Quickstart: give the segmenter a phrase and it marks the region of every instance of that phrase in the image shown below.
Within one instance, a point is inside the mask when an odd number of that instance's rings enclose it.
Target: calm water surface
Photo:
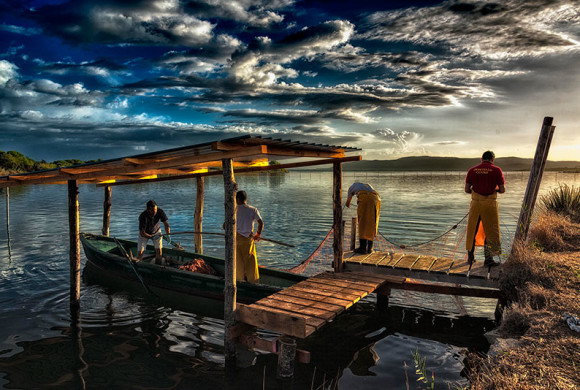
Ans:
[[[149,299],[138,287],[103,284],[84,271],[81,288],[81,329],[72,326],[69,310],[68,215],[66,186],[38,186],[12,189],[10,193],[10,242],[6,225],[4,194],[0,199],[0,387],[12,389],[55,388],[123,389],[130,388],[171,389],[183,388],[208,389],[223,388],[242,389],[283,388],[397,389],[429,387],[417,381],[412,353],[415,349],[426,359],[428,373],[433,372],[437,389],[467,384],[461,374],[464,348],[486,349],[483,333],[493,327],[494,301],[405,292],[394,293],[388,312],[375,311],[372,295],[298,346],[311,352],[311,364],[297,364],[295,382],[287,384],[276,382],[276,356],[239,349],[240,369],[226,376],[223,364],[223,324],[220,305],[196,302],[193,310]],[[287,248],[263,242],[258,245],[259,263],[287,269],[301,262],[316,248],[332,225],[332,175],[326,172],[292,172],[285,175],[237,176],[238,185],[249,193],[249,203],[258,207],[265,222],[264,236],[294,244],[297,248]],[[410,245],[428,240],[439,235],[461,219],[467,212],[469,199],[463,192],[464,173],[372,173],[354,174],[347,171],[344,176],[344,197],[349,184],[356,180],[370,182],[382,196],[380,231],[395,242]],[[137,217],[148,199],[154,199],[168,213],[173,232],[192,230],[195,204],[195,181],[183,181],[113,188],[111,236],[135,240],[138,226]],[[527,181],[527,174],[506,172],[507,193],[500,196],[500,216],[505,246],[509,246]],[[99,233],[102,222],[103,190],[83,184],[79,195],[81,231]],[[220,178],[208,178],[205,186],[204,231],[220,232],[223,220],[223,186]],[[579,175],[546,173],[541,194],[562,183],[578,186]],[[204,241],[205,253],[223,256],[223,238],[207,236]],[[192,240],[185,236],[173,236],[185,246],[191,248]],[[346,217],[353,215],[354,210],[345,210]],[[277,336],[263,332],[264,338]]]

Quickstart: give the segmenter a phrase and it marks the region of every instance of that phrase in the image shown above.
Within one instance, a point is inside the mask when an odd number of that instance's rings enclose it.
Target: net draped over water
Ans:
[[[455,261],[464,261],[467,257],[465,246],[465,240],[467,229],[468,214],[466,214],[462,219],[450,222],[448,227],[442,227],[439,234],[435,233],[431,238],[425,240],[409,239],[402,237],[394,238],[389,234],[387,221],[387,229],[379,229],[378,234],[373,243],[373,251],[389,253],[400,253],[421,256],[429,256],[449,258]],[[287,271],[311,276],[332,269],[333,253],[334,230],[332,227],[311,255],[299,264]],[[352,250],[353,240],[353,219],[356,219],[356,206],[349,209],[343,208],[343,252],[346,253]],[[500,226],[502,246],[501,263],[505,262],[512,246],[515,231],[504,222],[500,216]],[[475,250],[476,259],[483,260],[483,246],[477,246]],[[516,216],[508,215],[504,218],[517,220]],[[357,248],[360,244],[356,239],[354,244]],[[359,235],[355,233],[355,238]]]

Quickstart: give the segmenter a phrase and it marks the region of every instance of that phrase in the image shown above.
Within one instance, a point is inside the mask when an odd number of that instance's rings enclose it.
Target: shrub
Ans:
[[[565,215],[569,215],[576,220],[580,219],[580,188],[577,188],[564,184],[550,191],[547,195],[541,196],[541,201],[546,210]]]

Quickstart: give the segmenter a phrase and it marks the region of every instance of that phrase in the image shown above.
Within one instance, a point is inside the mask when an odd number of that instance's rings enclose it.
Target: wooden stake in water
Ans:
[[[7,237],[8,255],[9,259],[9,263],[11,263],[11,250],[10,231],[10,227],[9,223],[10,219],[9,206],[9,191],[10,193],[9,187],[6,187],[6,221]]]
[[[531,219],[542,178],[551,142],[555,128],[553,125],[552,127],[553,117],[545,117],[543,123],[540,134],[535,155],[523,201],[514,239],[514,243],[518,241],[525,241],[528,232]]]

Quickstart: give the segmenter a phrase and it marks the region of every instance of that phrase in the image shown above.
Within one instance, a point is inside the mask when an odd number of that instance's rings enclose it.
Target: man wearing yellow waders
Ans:
[[[247,281],[253,283],[258,283],[259,277],[257,258],[255,247],[255,242],[259,241],[264,225],[258,209],[247,204],[247,195],[245,191],[238,191],[236,194],[237,209],[236,214],[236,278],[239,281]],[[257,222],[257,230],[255,234],[253,232],[254,222]]]
[[[345,206],[349,208],[353,196],[357,195],[357,207],[358,227],[360,246],[353,251],[357,253],[372,253],[373,242],[378,233],[378,225],[381,202],[379,195],[370,184],[356,182],[351,185],[348,191]]]
[[[466,240],[466,249],[468,253],[468,260],[471,265],[475,261],[474,252],[476,244],[481,245],[483,241],[485,259],[484,266],[495,266],[500,264],[493,260],[493,256],[501,254],[500,230],[497,200],[497,193],[505,193],[505,180],[501,169],[493,164],[495,154],[491,151],[487,151],[483,153],[480,164],[469,169],[466,177],[465,188],[465,192],[471,194],[471,202],[469,212]],[[483,239],[481,229],[483,229]]]

